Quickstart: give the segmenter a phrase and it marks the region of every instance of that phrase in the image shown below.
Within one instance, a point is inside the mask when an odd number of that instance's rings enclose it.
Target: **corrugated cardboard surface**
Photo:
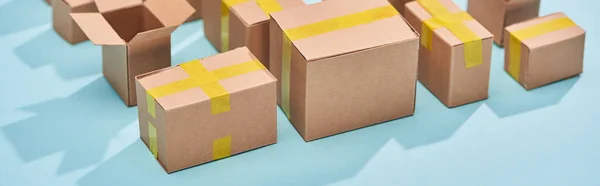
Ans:
[[[202,15],[201,11],[203,2],[203,0],[187,0],[188,2],[195,10],[194,14],[193,14],[188,18],[186,22],[192,21],[196,20],[201,19]]]
[[[525,20],[537,17],[539,13],[540,0],[469,0],[467,11],[487,29],[494,35],[494,41],[498,46],[503,46],[503,34],[505,27]]]
[[[406,14],[403,12],[405,12],[404,8],[406,3],[413,1],[415,0],[389,0],[389,1],[402,15]]]
[[[231,155],[275,143],[277,139],[276,118],[276,111],[275,78],[265,69],[218,81],[230,93],[231,103],[231,110],[214,116],[211,112],[210,98],[199,88],[194,88],[157,99],[157,117],[155,126],[158,132],[159,150],[159,159],[168,173],[196,165],[208,162],[213,160],[213,141],[224,136],[232,135]],[[146,90],[187,78],[188,74],[178,66],[145,74],[137,77],[137,94],[139,99],[146,100]],[[228,52],[199,60],[209,71],[256,59],[247,48],[239,48]],[[147,121],[154,120],[147,112],[146,102],[140,102],[138,107],[140,115],[140,131],[142,139],[148,144],[148,136]]]
[[[386,19],[323,34],[293,42],[291,51],[290,94],[290,110],[292,123],[305,140],[309,141],[413,114],[417,65],[418,37],[399,15]],[[281,59],[283,30],[379,7],[391,5],[385,0],[374,0],[370,1],[354,0],[339,1],[334,0],[296,8],[272,14],[271,25],[271,72],[279,79],[282,75]],[[278,99],[281,104],[281,83],[278,82]]]
[[[488,31],[475,20],[463,22],[469,28],[483,40],[483,63],[467,69],[465,66],[464,53],[464,47],[461,41],[446,28],[440,28],[435,30],[432,38],[433,46],[433,51],[423,47],[420,48],[419,69],[419,80],[448,107],[454,107],[484,99],[488,97],[489,75],[490,71],[492,36]],[[417,31],[421,33],[422,22],[432,17],[418,2],[411,2],[406,5],[406,18]],[[454,13],[463,11],[450,0],[439,0],[449,11]]]
[[[268,22],[269,18],[254,0],[246,2],[231,7],[230,12],[229,31],[230,49],[247,46],[258,59],[269,69],[269,29]],[[221,47],[221,0],[215,0],[213,1],[208,1],[204,3],[204,22],[205,32],[208,39],[219,51]],[[303,0],[277,0],[283,9],[287,9],[299,6],[305,5]]]
[[[525,88],[529,90],[560,80],[575,76],[582,73],[585,39],[585,31],[578,26],[568,28],[559,30],[521,41],[521,50],[520,77],[519,83]],[[562,13],[556,13],[512,25],[506,28],[505,40],[508,40],[510,32],[533,26],[537,24],[560,18],[567,16]],[[508,73],[510,46],[507,45],[505,50],[505,69]]]
[[[88,40],[88,39],[79,26],[72,19],[69,14],[72,13],[95,12],[97,9],[93,0],[66,1],[62,0],[53,0],[52,7],[53,11],[52,15],[53,23],[53,28],[63,39],[72,44],[79,43]]]
[[[194,12],[193,8],[184,0],[147,0],[143,2],[139,0],[128,0],[112,1],[104,0],[97,4],[101,12],[72,14],[73,18],[95,45],[104,45],[103,50],[103,71],[104,75],[127,106],[136,106],[136,101],[134,79],[137,75],[170,66],[171,62],[171,51],[170,34]]]

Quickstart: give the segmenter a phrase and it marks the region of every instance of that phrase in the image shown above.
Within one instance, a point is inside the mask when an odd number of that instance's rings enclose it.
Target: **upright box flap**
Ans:
[[[138,33],[128,42],[130,43],[134,43],[139,42],[146,41],[162,37],[168,36],[178,27],[167,27],[165,28],[160,28]]]
[[[143,2],[143,0],[95,0],[95,2],[100,12],[105,12],[112,11],[128,7],[131,7],[141,5]],[[82,0],[77,0],[80,1]]]
[[[94,0],[63,0],[66,4],[73,8],[73,7],[77,7],[83,5],[91,3],[94,3]]]
[[[169,27],[178,26],[185,22],[196,10],[185,0],[147,0],[144,4],[148,10],[154,14],[160,21],[164,26]]]
[[[71,16],[87,36],[94,44],[99,45],[122,45],[126,42],[120,37],[103,16],[102,14],[98,13],[71,13]]]

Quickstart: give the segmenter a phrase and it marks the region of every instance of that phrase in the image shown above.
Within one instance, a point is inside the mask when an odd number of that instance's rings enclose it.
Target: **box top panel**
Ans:
[[[246,47],[242,47],[223,53],[217,55],[194,61],[144,74],[136,77],[142,87],[153,95],[158,103],[166,110],[184,107],[192,104],[209,101],[210,99],[206,91],[206,85],[214,85],[223,87],[232,97],[237,92],[243,91],[255,87],[270,83],[277,81],[270,73],[252,54]],[[206,71],[184,67],[186,64],[191,64],[197,66],[203,66]],[[187,80],[193,83],[188,86],[184,85]],[[174,87],[174,90],[168,90],[165,94],[165,89],[170,89]]]
[[[71,7],[75,7],[88,4],[93,3],[94,3],[95,0],[63,0],[65,3]]]
[[[556,13],[532,19],[511,25],[506,28],[507,32],[511,34],[527,32],[525,38],[521,42],[531,49],[555,43],[585,34],[585,30],[584,30],[573,22],[563,13]]]
[[[293,44],[308,61],[312,61],[324,58],[341,55],[380,46],[418,38],[418,36],[408,25],[395,9],[391,6],[387,0],[331,0],[318,3],[294,8],[271,14],[272,17],[290,38]]]
[[[239,17],[246,26],[247,26],[267,21],[269,20],[269,16],[265,10],[268,10],[268,6],[272,5],[279,6],[283,9],[287,9],[299,6],[305,5],[304,0],[272,0],[254,1],[250,1],[236,5],[231,8],[231,11]]]
[[[418,1],[413,1],[405,5],[407,11],[411,12],[422,22],[430,19],[434,17],[424,8],[421,5]],[[494,37],[489,31],[478,22],[474,19],[470,20],[463,21],[466,27],[474,33],[480,38],[485,39],[490,39]],[[438,36],[445,42],[451,46],[456,46],[464,43],[456,37],[451,31],[444,27],[440,27],[433,32]],[[450,13],[454,13],[465,12],[463,10],[450,0],[438,0]]]

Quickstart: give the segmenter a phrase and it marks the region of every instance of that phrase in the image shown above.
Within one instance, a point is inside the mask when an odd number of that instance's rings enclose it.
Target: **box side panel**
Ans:
[[[520,47],[519,69],[519,79],[515,79],[510,73],[510,64],[511,66],[510,59],[510,52],[512,47],[515,47],[510,45],[508,41],[510,40],[510,32],[505,29],[504,36],[504,40],[508,42],[506,43],[505,48],[505,53],[504,58],[505,56],[504,65],[504,69],[508,76],[509,76],[517,81],[517,82],[525,87],[527,86],[527,81],[528,77],[527,73],[528,69],[528,64],[529,62],[528,57],[530,52],[528,47],[521,42],[517,42]]]
[[[307,114],[306,133],[305,139],[312,140],[375,124],[410,115],[414,113],[415,91],[419,42],[416,38],[405,42],[396,43],[333,58],[329,58],[309,63],[307,74],[306,110]]]
[[[490,74],[491,57],[492,49],[492,38],[482,40],[483,47],[482,52],[482,64],[470,68],[466,68],[465,63],[464,45],[460,45],[452,47],[451,72],[449,101],[446,105],[449,107],[453,107],[462,105],[488,98],[488,93]]]
[[[206,101],[168,111],[167,116],[167,130],[169,135],[167,142],[167,149],[169,156],[168,171],[175,171],[212,161],[214,160],[215,154],[215,150],[223,150],[228,151],[226,154],[234,155],[243,152],[271,144],[276,143],[277,137],[277,114],[275,94],[276,85],[273,82],[235,93],[230,95],[231,103],[231,110],[227,112],[214,115],[211,113],[210,102]],[[229,143],[216,145],[214,141],[224,141],[221,139],[228,139]]]
[[[581,35],[565,40],[541,47],[531,49],[529,59],[528,81],[526,89],[533,89],[553,82],[571,77],[582,73],[583,67],[583,62],[585,39],[585,34],[581,34]],[[567,28],[564,32],[570,32]],[[557,31],[556,34],[560,34],[561,31]]]
[[[136,87],[136,96],[138,100],[144,100],[139,103],[138,107],[139,125],[140,137],[149,149],[151,154],[150,137],[149,129],[151,124],[156,130],[155,131],[158,153],[158,161],[165,170],[165,171],[170,172],[167,168],[169,164],[168,160],[169,160],[167,153],[167,141],[168,131],[166,131],[165,115],[165,111],[160,105],[156,103],[156,100],[148,100],[146,90],[136,79],[135,83]],[[153,110],[155,115],[152,117],[148,108],[149,104],[153,104]]]
[[[128,86],[129,88],[128,79],[128,64],[127,53],[128,47],[124,46],[114,45],[115,46],[103,45],[102,48],[102,61],[103,73],[105,77],[110,84],[120,97],[125,103],[126,105],[130,106],[130,100]]]
[[[413,1],[415,0],[389,0],[390,4],[391,4],[395,7],[397,11],[403,15],[405,15],[404,7],[406,3]]]
[[[494,42],[500,46],[503,46],[502,37],[504,29],[506,25],[505,21],[507,4],[505,1],[499,0],[469,0],[468,5],[467,12],[474,18],[490,32],[495,36]]]
[[[201,9],[203,19],[204,29],[205,34],[207,38],[219,52],[221,48],[221,1],[212,0],[208,0],[203,2]]]
[[[307,81],[308,67],[312,62],[310,63],[306,61],[298,49],[292,44],[291,50],[290,85],[289,95],[290,97],[290,112],[291,122],[296,129],[305,140],[308,141],[311,139],[307,132],[307,92]]]
[[[253,25],[248,28],[248,32],[245,40],[246,45],[250,50],[264,66],[268,68],[270,67],[269,58],[269,21],[266,21]]]
[[[186,22],[193,21],[201,18],[202,16],[201,12],[202,8],[203,0],[187,0],[190,5],[196,10],[187,20]]]
[[[277,96],[278,104],[281,105],[281,90],[282,84],[281,86],[282,78],[282,52],[283,32],[281,28],[275,20],[271,17],[269,27],[270,32],[269,47],[269,60],[270,62],[268,67],[273,76],[278,79],[277,84]]]
[[[127,75],[127,91],[130,97],[129,104],[130,106],[136,105],[135,90],[134,82],[135,80],[135,76],[163,68],[169,67],[171,64],[171,43],[170,36],[164,37],[146,41],[142,41],[129,44],[128,48]]]
[[[540,5],[540,1],[538,0],[534,0],[524,3],[520,3],[512,5],[509,2],[509,7],[507,11],[505,19],[506,19],[504,25],[503,23],[503,27],[504,27],[517,23],[530,19],[538,17]]]

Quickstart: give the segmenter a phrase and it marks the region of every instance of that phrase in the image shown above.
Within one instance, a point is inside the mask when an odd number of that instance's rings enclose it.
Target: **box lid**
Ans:
[[[260,1],[250,1],[236,5],[231,8],[231,11],[239,17],[244,24],[248,26],[263,22],[268,21],[270,17],[260,5],[259,6]],[[288,9],[293,7],[305,5],[304,0],[263,0],[263,2],[276,2],[283,9]]]
[[[188,62],[191,63],[200,63],[207,71],[215,73],[221,72],[225,69],[229,70],[244,65],[261,65],[252,67],[256,69],[245,71],[232,72],[238,75],[221,78],[217,81],[230,95],[234,95],[235,93],[277,81],[270,73],[252,54],[246,47],[242,47],[220,54],[195,61]],[[182,68],[182,64],[177,66],[171,67],[140,75],[136,77],[142,87],[148,91],[153,91],[152,89],[182,81],[192,77]],[[207,102],[211,100],[201,87],[194,87],[174,93],[160,96],[155,96],[157,103],[167,110],[178,108],[202,102]]]
[[[526,46],[530,48],[535,48],[555,43],[562,41],[585,34],[585,30],[577,25],[576,25],[558,29],[528,38],[520,42]],[[513,33],[517,31],[533,27],[534,26],[546,23],[550,23],[552,21],[556,21],[560,19],[570,21],[570,19],[563,13],[555,13],[553,14],[547,15],[511,25],[505,28],[509,33]]]
[[[480,38],[485,39],[493,38],[493,35],[484,27],[477,21],[474,19],[472,20],[468,20],[463,22],[465,25],[467,27]],[[417,19],[418,19],[422,22],[429,19],[433,17],[427,10],[422,7],[418,1],[412,1],[414,2],[407,3],[405,7],[409,11],[413,12]],[[462,45],[464,43],[458,38],[449,30],[447,28],[441,27],[442,28],[435,29],[434,32],[437,35],[445,42],[449,45],[452,46]],[[450,13],[455,13],[464,12],[463,10],[450,0],[438,0]]]
[[[342,22],[342,29],[326,30],[318,34],[296,40],[292,39],[293,44],[308,61],[312,61],[324,58],[341,55],[380,46],[417,38],[418,36],[391,5],[387,0],[332,0],[305,6],[302,6],[271,14],[272,17],[283,30],[297,29],[301,27],[311,27],[317,30],[324,27],[334,27],[338,25],[338,21]],[[366,19],[370,19],[372,15],[362,16],[366,13],[377,12],[373,10],[384,10],[387,14],[382,18],[376,17],[382,15],[374,15],[373,21],[363,21]],[[347,26],[348,21],[353,22],[357,18],[362,24]]]

